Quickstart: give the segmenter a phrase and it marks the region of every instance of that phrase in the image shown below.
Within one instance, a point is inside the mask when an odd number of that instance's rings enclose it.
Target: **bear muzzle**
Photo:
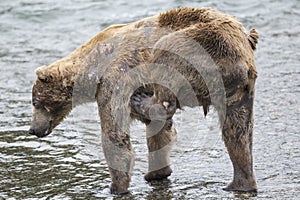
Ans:
[[[53,120],[49,121],[49,125],[45,127],[41,127],[41,126],[33,128],[35,127],[33,126],[31,126],[28,132],[30,135],[34,135],[40,138],[43,137],[47,136],[48,135],[52,132],[52,121]]]

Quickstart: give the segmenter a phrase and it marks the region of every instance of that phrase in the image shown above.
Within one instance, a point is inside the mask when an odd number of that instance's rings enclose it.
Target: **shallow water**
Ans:
[[[78,107],[71,114],[49,137],[39,139],[27,134],[31,113],[31,87],[35,78],[34,69],[42,65],[48,64],[68,54],[107,26],[113,24],[130,22],[177,6],[209,6],[237,16],[247,29],[256,28],[261,35],[256,56],[259,77],[257,83],[255,106],[254,166],[258,182],[259,194],[251,199],[300,199],[300,135],[299,131],[300,113],[300,67],[300,2],[296,0],[285,1],[281,0],[255,0],[235,2],[231,1],[182,1],[178,0],[166,1],[158,0],[148,1],[142,0],[138,1],[54,0],[1,0],[0,5],[0,71],[0,199],[111,199],[120,197],[108,194],[110,179],[102,151],[100,138],[101,134],[96,105],[92,104]],[[225,192],[221,189],[230,181],[232,174],[232,167],[222,141],[216,118],[216,114],[212,111],[205,120],[201,109],[187,109],[176,114],[176,125],[179,134],[178,139],[172,151],[171,160],[174,174],[167,181],[148,184],[142,178],[147,169],[147,154],[145,140],[145,131],[142,124],[136,122],[132,128],[132,142],[135,149],[136,159],[129,195],[121,198],[134,199],[223,199],[248,198],[248,196]]]

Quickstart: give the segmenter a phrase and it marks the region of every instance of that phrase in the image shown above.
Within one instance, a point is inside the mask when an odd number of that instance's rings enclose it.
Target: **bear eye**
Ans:
[[[32,105],[37,109],[41,107],[41,103],[40,102],[35,100],[35,101],[32,102]]]

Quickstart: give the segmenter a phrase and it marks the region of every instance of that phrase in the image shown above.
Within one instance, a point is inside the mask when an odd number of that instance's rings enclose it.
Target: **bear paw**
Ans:
[[[168,166],[165,167],[161,169],[149,172],[144,176],[145,180],[149,182],[155,180],[160,180],[166,178],[171,175],[172,171],[172,169]]]
[[[255,181],[253,182],[238,181],[234,181],[231,183],[226,187],[222,189],[226,191],[243,192],[250,192],[257,193],[257,187]]]
[[[123,186],[119,184],[112,183],[110,187],[110,190],[111,194],[115,194],[120,195],[128,194],[129,192],[128,188],[127,186]]]

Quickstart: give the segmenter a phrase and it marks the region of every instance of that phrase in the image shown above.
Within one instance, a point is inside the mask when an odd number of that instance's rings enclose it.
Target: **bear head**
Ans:
[[[66,84],[65,79],[61,77],[59,70],[54,70],[45,66],[37,68],[36,73],[37,78],[33,86],[32,91],[32,97],[33,113],[29,131],[30,134],[35,135],[39,137],[43,137],[49,135],[55,126],[56,127],[68,114],[72,108],[72,92],[73,88],[72,85]]]

